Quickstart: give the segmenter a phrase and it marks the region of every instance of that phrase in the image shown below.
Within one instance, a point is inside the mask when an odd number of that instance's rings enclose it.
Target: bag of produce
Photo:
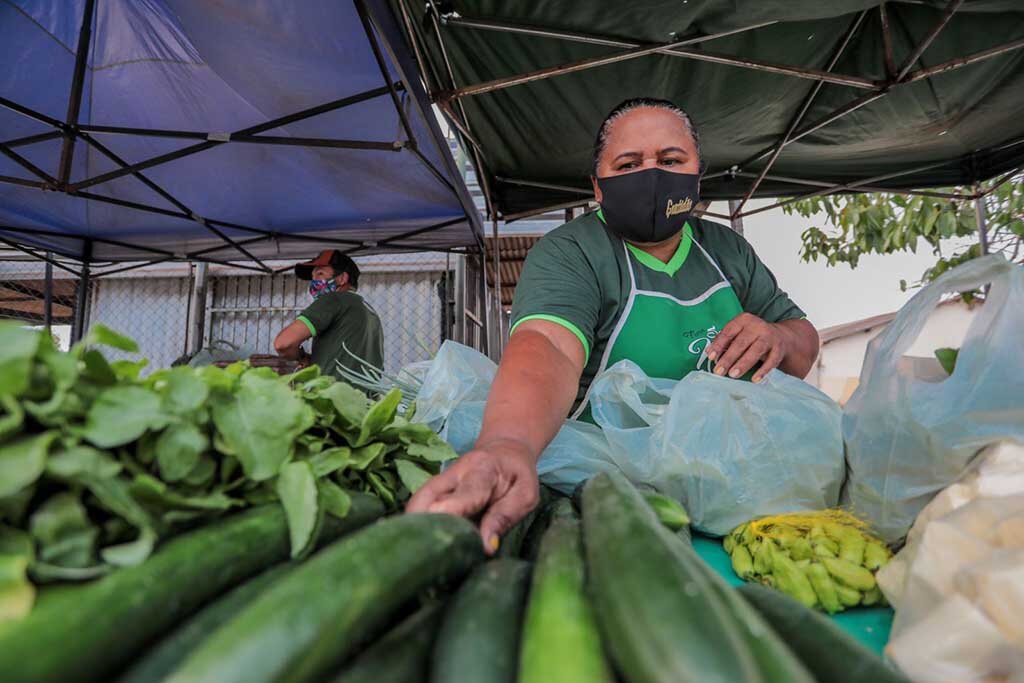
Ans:
[[[968,474],[936,496],[921,513],[908,536],[906,546],[877,575],[878,584],[896,610],[891,639],[885,653],[914,681],[951,683],[986,680],[1021,680],[1024,676],[1024,460],[1024,445],[1007,442],[986,449]]]
[[[944,274],[913,297],[884,331],[869,344],[859,384],[843,414],[843,433],[850,472],[842,502],[867,519],[886,542],[896,542],[904,537],[920,511],[940,491],[956,480],[982,447],[1010,437],[1024,442],[1024,357],[1021,334],[1024,329],[1024,269],[995,255],[970,261]],[[925,372],[920,363],[910,363],[905,356],[944,294],[978,289],[990,282],[991,287],[960,348],[952,374]]]
[[[839,407],[830,398],[805,382],[775,370],[758,384],[721,377],[710,373],[693,372],[679,382],[649,378],[633,363],[621,360],[596,379],[591,389],[592,415],[609,444],[614,463],[635,483],[645,483],[685,504],[695,528],[710,535],[724,535],[739,524],[762,515],[829,508],[837,504],[844,473]]]

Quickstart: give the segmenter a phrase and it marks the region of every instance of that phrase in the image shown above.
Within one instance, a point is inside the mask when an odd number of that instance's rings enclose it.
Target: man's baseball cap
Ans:
[[[347,272],[353,284],[359,278],[359,268],[352,259],[335,249],[322,250],[313,260],[295,264],[295,275],[299,278],[305,280],[311,280],[313,276],[313,271],[316,267],[327,266],[333,267],[336,273]]]

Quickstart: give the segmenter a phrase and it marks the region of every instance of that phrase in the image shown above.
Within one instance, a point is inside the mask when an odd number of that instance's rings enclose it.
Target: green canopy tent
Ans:
[[[689,112],[699,127],[708,171],[701,189],[707,199],[729,199],[733,218],[778,206],[748,208],[751,197],[788,197],[877,190],[916,192],[957,185],[974,187],[970,195],[923,191],[944,198],[975,198],[1024,165],[1024,2],[1017,0],[638,0],[634,2],[561,0],[392,0],[412,43],[432,99],[458,129],[476,165],[492,219],[512,220],[545,211],[582,205],[590,199],[591,148],[600,119],[620,100],[640,95],[670,98]]]

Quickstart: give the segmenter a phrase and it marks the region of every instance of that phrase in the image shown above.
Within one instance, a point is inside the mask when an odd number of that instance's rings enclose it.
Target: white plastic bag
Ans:
[[[596,378],[589,394],[595,424],[568,420],[539,458],[538,471],[542,482],[570,494],[579,483],[603,471],[622,471],[632,482],[647,484],[685,503],[696,528],[711,534],[723,534],[754,516],[792,511],[820,509],[836,505],[844,471],[839,408],[831,399],[805,383],[775,370],[759,385],[694,372],[679,382],[649,378],[633,362],[621,361]],[[469,348],[446,341],[428,372],[419,396],[416,420],[430,423],[461,454],[471,449],[479,433],[487,394],[496,369],[492,361]]]
[[[954,482],[980,449],[1002,439],[1015,438],[1024,442],[1024,269],[996,255],[972,260],[941,276],[913,297],[879,336],[869,344],[859,386],[848,403],[842,421],[850,471],[842,502],[867,519],[887,542],[897,542],[907,533],[915,518],[936,493]],[[991,282],[987,300],[975,317],[962,344],[952,376],[942,378],[930,376],[903,358],[945,293],[973,290]]]
[[[924,508],[907,537],[907,544],[877,575],[878,584],[896,611],[887,654],[913,681],[951,683],[1024,678],[1024,445],[1004,441],[985,450],[962,479],[943,491]]]

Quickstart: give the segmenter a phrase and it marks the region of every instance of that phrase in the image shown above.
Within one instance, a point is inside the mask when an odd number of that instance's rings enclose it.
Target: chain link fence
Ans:
[[[197,348],[225,342],[249,353],[274,354],[273,341],[278,332],[293,321],[311,301],[306,282],[298,280],[289,272],[269,276],[222,265],[209,265],[205,299],[195,297],[195,265],[188,263],[166,263],[104,275],[103,268],[94,268],[86,301],[84,328],[101,323],[138,341],[141,355],[150,359],[148,371],[186,360]],[[456,316],[457,306],[475,306],[475,284],[466,280],[466,266],[461,256],[433,253],[393,254],[356,258],[361,270],[359,293],[377,310],[384,327],[386,371],[394,373],[407,364],[432,358],[445,339],[463,338],[472,343],[481,339],[475,322]],[[0,260],[0,316],[34,326],[45,324],[46,263],[33,259]],[[53,267],[50,311],[52,328],[63,349],[69,347],[79,284],[77,276]],[[198,343],[190,338],[190,323],[202,315],[203,338]],[[114,350],[105,351],[110,358],[137,357]],[[270,263],[272,267],[285,268],[288,262]],[[81,264],[68,264],[75,271]],[[482,311],[471,317],[482,318]]]
[[[57,267],[48,267],[43,261],[11,256],[0,257],[0,320],[10,320],[34,327],[44,327],[48,322],[55,339],[60,347],[65,349],[69,347],[77,300],[79,280],[76,276]],[[47,295],[47,270],[50,271],[50,291],[49,302]],[[74,264],[68,264],[72,269],[76,269]]]

